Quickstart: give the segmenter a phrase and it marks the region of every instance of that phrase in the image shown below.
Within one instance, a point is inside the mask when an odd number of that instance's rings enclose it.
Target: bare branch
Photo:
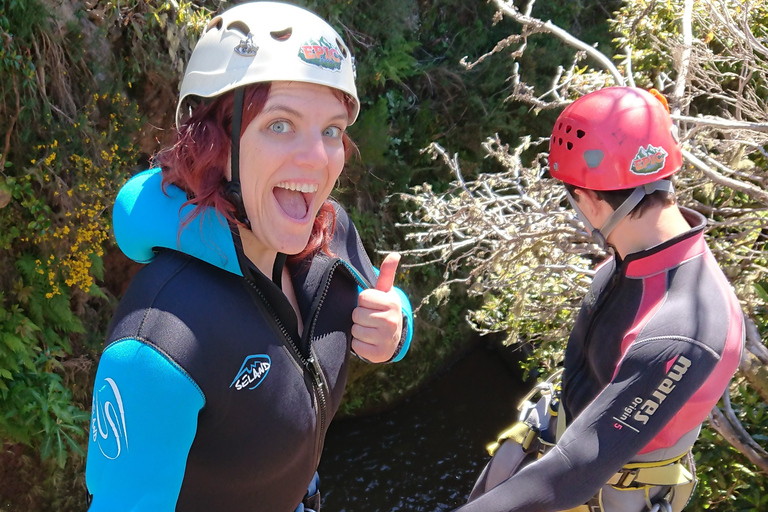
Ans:
[[[736,180],[724,176],[713,169],[692,153],[683,148],[682,152],[685,159],[705,174],[710,179],[716,183],[747,194],[768,205],[768,192],[760,188],[749,183]]]
[[[716,407],[710,412],[709,421],[715,430],[726,439],[726,441],[737,449],[749,459],[754,464],[763,471],[768,473],[768,453],[749,435],[735,416],[731,407],[727,390],[724,398],[726,414]]]
[[[692,32],[692,20],[693,0],[685,0],[684,5],[684,11],[682,20],[683,38],[683,48],[676,66],[678,75],[672,95],[673,105],[672,113],[676,115],[680,113],[688,79],[691,56],[691,48],[693,39]]]
[[[624,85],[624,80],[619,71],[611,61],[594,47],[583,42],[561,28],[555,25],[550,21],[544,22],[529,15],[521,13],[510,0],[494,0],[495,4],[499,7],[504,14],[525,26],[529,26],[540,32],[547,32],[551,33],[571,46],[585,52],[588,55],[599,62],[612,76],[616,85]]]
[[[701,116],[697,117],[685,116],[677,114],[672,114],[672,118],[675,120],[698,125],[717,127],[729,130],[750,130],[768,134],[768,123],[755,123],[732,120],[711,116]]]

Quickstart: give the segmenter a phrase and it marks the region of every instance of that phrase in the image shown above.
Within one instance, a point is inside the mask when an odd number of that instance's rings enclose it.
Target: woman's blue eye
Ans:
[[[326,128],[323,133],[323,135],[328,137],[337,138],[341,137],[342,133],[342,131],[340,128],[333,126]]]
[[[290,127],[288,122],[284,121],[276,121],[270,125],[270,128],[273,132],[278,133],[284,133],[290,131]]]

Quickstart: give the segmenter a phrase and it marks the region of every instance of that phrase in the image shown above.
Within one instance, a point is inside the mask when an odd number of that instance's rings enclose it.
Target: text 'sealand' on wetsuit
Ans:
[[[115,235],[122,250],[135,261],[151,262],[136,275],[116,310],[96,376],[86,473],[87,488],[93,496],[90,512],[240,511],[257,512],[293,512],[301,502],[317,468],[328,424],[339,406],[347,376],[353,312],[360,289],[375,281],[377,276],[346,213],[337,206],[337,224],[331,247],[334,257],[321,254],[289,267],[305,328],[299,333],[295,313],[280,289],[253,266],[243,278],[228,223],[211,208],[179,232],[179,209],[187,197],[172,185],[165,196],[161,190],[161,173],[155,169],[134,177],[121,191],[114,212]],[[408,299],[400,292],[405,317],[402,347],[393,360],[401,360],[410,343],[412,320]]]
[[[666,460],[686,453],[696,440],[700,426],[725,389],[739,364],[744,340],[743,316],[738,302],[702,236],[706,219],[694,211],[680,208],[693,229],[651,249],[629,255],[623,262],[612,258],[598,270],[578,316],[565,353],[562,400],[569,426],[556,446],[543,457],[520,470],[516,475],[458,510],[462,512],[553,512],[571,509],[587,502],[621,467],[630,462]],[[606,487],[603,495],[606,512],[639,512],[647,509],[641,496],[639,502],[631,495],[642,491],[622,491]]]

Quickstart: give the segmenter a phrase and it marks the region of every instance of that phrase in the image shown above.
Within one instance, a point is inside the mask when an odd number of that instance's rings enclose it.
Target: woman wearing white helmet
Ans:
[[[341,207],[327,198],[354,146],[345,131],[359,113],[352,56],[339,35],[323,20],[299,7],[273,2],[255,2],[237,6],[211,19],[193,53],[182,83],[177,113],[178,136],[175,144],[155,157],[159,167],[132,178],[120,192],[114,211],[114,231],[119,246],[131,259],[149,264],[137,274],[116,310],[96,377],[86,475],[92,511],[239,510],[279,512],[320,508],[316,472],[327,427],[339,405],[346,379],[350,351],[371,362],[400,361],[412,337],[410,303],[393,284],[399,256],[386,257],[379,272],[371,265],[352,222]]]

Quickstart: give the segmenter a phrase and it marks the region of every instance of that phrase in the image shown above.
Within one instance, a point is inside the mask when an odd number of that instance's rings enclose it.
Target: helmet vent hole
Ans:
[[[271,37],[277,41],[287,41],[292,35],[292,26],[287,28],[279,31],[270,32]]]
[[[561,123],[558,125],[558,129],[561,130],[563,126],[563,123]]]
[[[204,32],[207,32],[212,29],[215,28],[218,30],[220,30],[223,24],[223,20],[220,16],[216,16],[218,17],[213,18],[206,27]]]
[[[585,132],[584,131],[579,129],[576,133],[577,137],[578,138],[580,139],[584,137],[585,136]]]
[[[566,128],[565,132],[569,134],[572,129],[572,128],[569,124]]]
[[[250,32],[248,25],[243,22],[239,20],[233,22],[227,26],[227,30],[233,30],[237,31],[241,33],[243,37],[247,37]]]
[[[347,48],[339,38],[336,38],[336,43],[340,50],[342,54],[343,58],[347,58],[348,52]]]
[[[566,145],[567,145],[567,149],[569,150],[573,149],[573,143],[569,141]]]
[[[562,145],[563,141],[563,139],[561,138],[558,139],[558,144],[561,145]]]

